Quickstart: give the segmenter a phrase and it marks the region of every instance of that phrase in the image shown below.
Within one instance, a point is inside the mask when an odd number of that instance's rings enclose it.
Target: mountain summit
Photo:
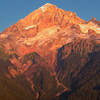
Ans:
[[[23,91],[22,90],[22,94],[25,88],[27,92],[25,94],[29,96],[29,97],[34,96],[34,100],[67,100],[66,98],[69,98],[68,100],[76,100],[74,99],[70,99],[75,97],[78,99],[77,95],[81,95],[79,96],[84,99],[80,99],[82,100],[89,100],[88,98],[92,98],[90,100],[98,100],[96,99],[95,99],[98,95],[99,94],[95,88],[100,86],[100,80],[99,82],[100,76],[100,60],[99,62],[100,56],[100,21],[98,21],[94,18],[89,21],[88,22],[80,18],[73,12],[60,9],[55,5],[54,5],[47,3],[41,7],[31,13],[24,18],[20,20],[15,24],[9,27],[3,31],[0,35],[0,60],[0,64],[5,68],[2,73],[0,71],[0,76],[3,72],[4,77],[6,77],[8,83],[10,79],[14,79],[10,81],[12,82],[19,83],[16,87],[20,86]],[[90,92],[89,96],[85,95]],[[96,96],[92,95],[96,93]],[[10,88],[15,91],[15,87],[14,89]],[[0,83],[1,81],[2,77],[1,79],[0,77]],[[9,90],[9,84],[8,86],[7,84],[8,88]],[[20,99],[23,100],[27,100],[25,99]],[[7,62],[7,64],[4,63]],[[32,93],[33,95],[30,94]]]
[[[83,20],[76,16],[77,15],[73,12],[67,11],[65,11],[56,7],[56,5],[53,5],[48,3],[38,9],[31,13],[23,19],[22,19],[15,24],[16,28],[13,29],[12,31],[17,28],[21,28],[20,31],[20,32],[24,30],[25,31],[24,29],[29,29],[33,28],[32,29],[34,28],[34,31],[41,31],[44,27],[45,28],[49,27],[53,25],[58,25],[64,27],[67,25],[65,24],[72,23],[80,23],[87,22]],[[12,27],[15,25],[11,26]],[[38,26],[38,30],[37,29]]]
[[[55,62],[56,52],[57,52],[56,50],[61,47],[65,44],[71,42],[76,35],[77,33],[78,35],[78,37],[82,37],[87,38],[87,34],[82,34],[84,33],[88,33],[88,30],[92,29],[94,31],[98,34],[99,32],[100,34],[100,29],[98,25],[96,23],[90,22],[86,22],[86,21],[81,19],[73,12],[69,11],[65,11],[61,9],[57,8],[57,6],[49,3],[48,3],[31,13],[23,19],[22,19],[15,24],[11,26],[2,32],[1,39],[1,41],[5,39],[8,42],[4,43],[8,46],[6,47],[5,47],[9,52],[10,49],[14,49],[19,56],[22,56],[28,53],[32,52],[36,52],[40,54],[41,56],[45,57],[50,60],[50,62],[54,63]],[[12,44],[15,43],[15,45]],[[69,37],[70,35],[70,39]],[[51,60],[49,59],[53,59]],[[8,39],[9,38],[11,39]],[[50,55],[52,56],[49,56]],[[50,58],[47,58],[48,57]]]
[[[57,6],[49,3],[47,3],[38,9],[34,11],[27,16],[23,19],[20,20],[15,24],[11,26],[2,32],[1,39],[1,40],[4,39],[11,38],[11,43],[9,39],[7,40],[10,42],[7,42],[8,45],[7,49],[15,49],[17,54],[20,56],[22,56],[30,52],[34,52],[33,51],[37,52],[42,56],[47,56],[51,51],[51,54],[53,54],[52,52],[56,52],[57,49],[61,47],[65,44],[72,41],[73,37],[75,34],[80,34],[79,37],[84,35],[85,38],[87,34],[81,34],[84,33],[88,33],[88,30],[92,29],[94,31],[98,34],[99,32],[100,34],[100,29],[98,25],[98,24],[91,22],[93,21],[87,22],[79,18],[74,12],[69,11],[65,11],[61,9],[57,8]],[[72,34],[74,35],[70,38],[67,37],[70,35]],[[15,42],[15,45],[12,44],[12,40],[14,44]],[[43,48],[42,50],[40,49]],[[18,48],[17,46],[18,44]],[[49,49],[49,52],[48,51]]]

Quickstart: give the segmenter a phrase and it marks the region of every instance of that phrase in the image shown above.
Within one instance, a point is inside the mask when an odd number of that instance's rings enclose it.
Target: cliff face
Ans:
[[[0,36],[0,46],[1,50],[7,54],[5,55],[9,55],[8,60],[11,65],[6,65],[7,67],[7,71],[9,72],[7,75],[8,78],[12,78],[17,79],[15,78],[21,75],[24,75],[25,80],[30,84],[31,89],[30,89],[34,94],[34,98],[37,100],[57,99],[61,98],[61,100],[65,100],[62,98],[63,93],[74,91],[81,91],[83,90],[78,90],[79,87],[85,87],[84,84],[88,82],[86,80],[85,82],[85,77],[90,80],[94,82],[95,78],[95,75],[97,74],[97,78],[100,75],[96,73],[89,72],[91,68],[91,71],[95,70],[99,73],[99,61],[96,57],[97,55],[99,59],[100,45],[100,30],[99,21],[96,21],[96,19],[92,19],[88,22],[79,18],[74,12],[69,11],[65,11],[56,7],[56,5],[48,4],[46,4],[38,9],[31,13],[23,19],[20,20],[15,24],[4,30]],[[91,88],[97,87],[96,86],[96,84],[91,86]],[[63,98],[67,98],[65,94]],[[0,61],[1,65],[3,61]],[[75,94],[71,94],[75,96],[77,95]],[[83,80],[81,79],[82,77],[84,80]],[[92,77],[93,75],[94,79]]]

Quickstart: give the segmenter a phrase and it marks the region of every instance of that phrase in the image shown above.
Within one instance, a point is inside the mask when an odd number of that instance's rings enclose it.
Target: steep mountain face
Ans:
[[[30,96],[29,100],[67,100],[65,99],[72,100],[86,100],[97,100],[100,91],[98,87],[100,86],[99,77],[100,79],[100,70],[99,66],[100,66],[99,60],[100,56],[100,22],[93,18],[88,22],[79,18],[74,12],[69,11],[65,11],[56,7],[56,5],[46,4],[38,9],[31,13],[23,19],[20,20],[15,24],[4,30],[0,35],[0,47],[2,52],[0,54],[1,58],[0,63],[0,67],[6,68],[0,73],[6,80],[10,80],[12,83],[6,88],[9,92],[9,88],[13,83],[18,89],[17,95],[20,94],[19,89],[21,89],[21,95],[25,94],[25,96],[25,98],[18,95],[18,97],[14,94],[10,94],[5,97],[10,99],[8,100],[13,100],[14,97],[20,100],[27,100],[26,96]],[[88,90],[89,95],[85,95]],[[12,87],[11,92],[12,93],[13,89]],[[2,98],[6,100],[4,96]],[[17,82],[19,84],[14,84]],[[79,96],[80,94],[80,98],[78,98]],[[26,93],[23,92],[27,91]]]
[[[71,39],[65,39],[67,38],[67,34],[71,33],[71,32],[70,28],[74,26],[74,24],[84,23],[85,21],[76,16],[76,14],[72,12],[68,11],[65,11],[61,9],[59,9],[54,5],[50,4],[46,4],[30,14],[23,19],[22,19],[14,25],[8,28],[3,32],[2,33],[1,38],[2,36],[4,40],[8,42],[4,43],[8,50],[10,49],[9,53],[11,50],[15,50],[14,52],[18,54],[19,56],[23,56],[31,52],[36,52],[40,55],[44,57],[45,57],[46,60],[48,60],[47,62],[54,64],[55,61],[55,54],[58,48],[62,47],[62,45],[66,44],[66,43],[71,41]],[[79,27],[77,26],[76,26],[77,28]],[[14,43],[15,45],[12,44]],[[53,58],[54,60],[52,60]],[[69,31],[66,31],[67,30]],[[60,40],[61,39],[63,40]]]

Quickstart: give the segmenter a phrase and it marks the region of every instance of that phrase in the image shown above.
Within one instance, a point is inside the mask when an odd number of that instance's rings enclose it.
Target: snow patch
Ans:
[[[47,3],[41,7],[47,7],[54,6],[54,5],[50,3]]]
[[[8,34],[2,34],[1,33],[0,38],[7,38],[8,36]]]
[[[86,26],[84,25],[79,24],[82,29],[86,28]]]
[[[49,3],[47,3],[43,6],[53,6],[53,4]]]
[[[90,24],[79,24],[80,27],[82,32],[87,33],[89,29],[91,29],[95,31],[96,33],[100,33],[100,28],[98,27],[96,26],[98,25],[92,24],[88,23]]]
[[[41,7],[39,8],[43,11],[41,12],[45,12],[47,7],[54,6],[53,4],[47,3]]]
[[[37,25],[30,25],[32,26],[28,26],[24,29],[27,30],[33,28],[37,27],[35,26]]]
[[[42,12],[45,12],[46,11],[46,7],[44,6],[41,7]]]
[[[98,28],[96,29],[100,31],[100,28]]]

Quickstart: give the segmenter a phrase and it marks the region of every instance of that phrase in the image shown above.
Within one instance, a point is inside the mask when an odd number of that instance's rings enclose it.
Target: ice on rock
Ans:
[[[43,11],[41,12],[45,12],[47,7],[53,6],[53,4],[47,3],[43,6],[39,8]]]
[[[33,28],[37,27],[35,26],[37,25],[30,25],[32,26],[28,26],[24,29],[27,30]]]

